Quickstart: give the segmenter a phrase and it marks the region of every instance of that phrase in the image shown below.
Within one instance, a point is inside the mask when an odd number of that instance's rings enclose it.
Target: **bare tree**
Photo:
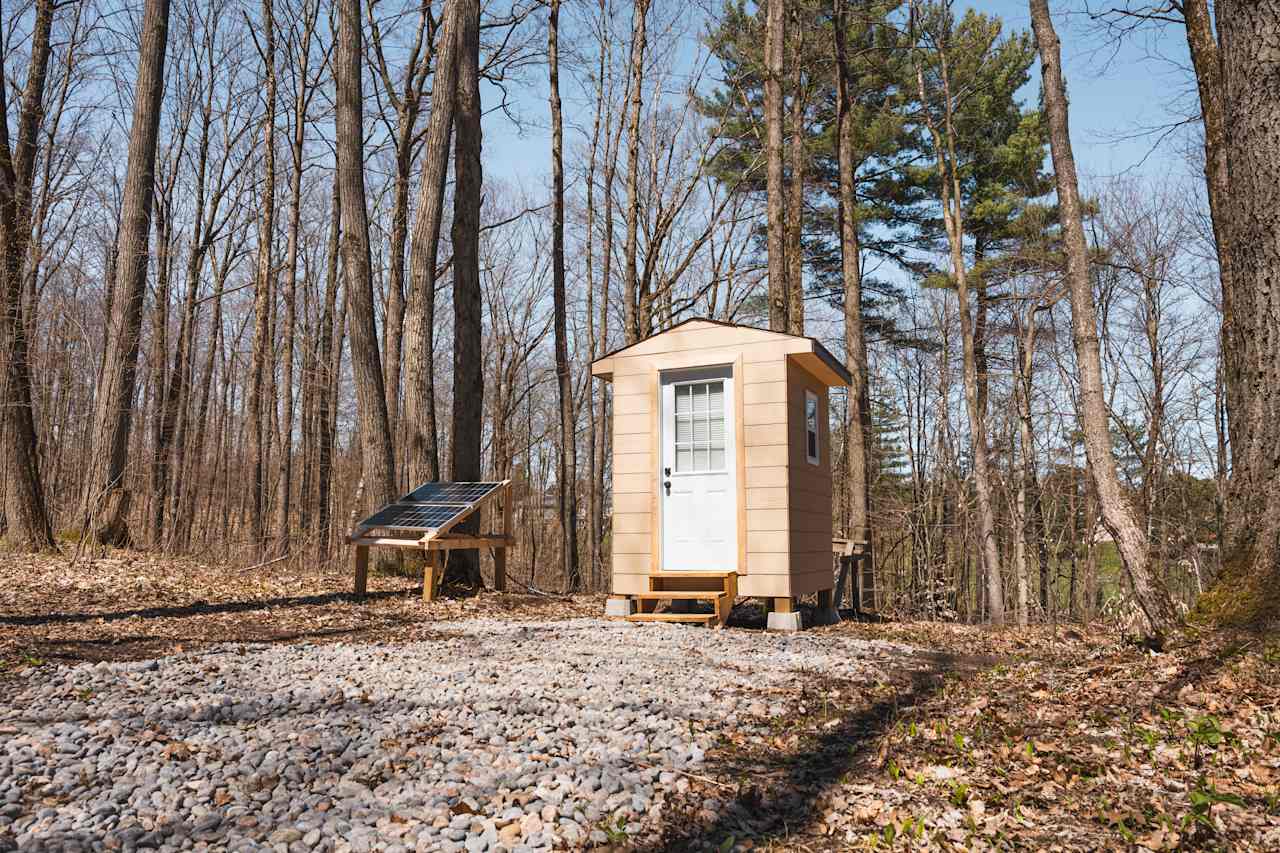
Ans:
[[[628,141],[626,191],[626,233],[624,253],[624,340],[629,345],[641,339],[640,320],[638,315],[639,289],[637,266],[637,249],[640,214],[639,191],[639,164],[642,97],[646,43],[646,29],[649,0],[634,0],[630,70],[630,103],[627,123]]]
[[[144,10],[125,183],[123,192],[103,365],[98,384],[89,468],[82,504],[87,533],[102,544],[127,544],[130,538],[127,526],[130,496],[124,482],[132,417],[147,271],[154,191],[154,174],[163,89],[170,5],[168,0],[147,0]]]
[[[251,534],[256,550],[265,545],[266,481],[268,461],[269,427],[265,422],[267,399],[268,371],[274,372],[274,367],[268,365],[268,358],[274,355],[272,342],[269,338],[274,305],[273,294],[276,271],[274,267],[276,158],[275,131],[277,105],[276,48],[273,0],[262,0],[263,42],[259,47],[264,67],[264,108],[262,138],[263,170],[258,239],[257,279],[255,283],[254,324],[249,409],[252,462],[251,493]]]
[[[384,43],[384,34],[370,3],[369,16],[374,64],[395,119],[387,121],[393,138],[395,177],[388,264],[389,278],[384,327],[385,379],[389,419],[394,429],[399,430],[400,416],[399,411],[402,365],[402,342],[406,317],[405,276],[405,254],[408,229],[408,207],[413,155],[419,140],[417,125],[427,81],[430,76],[434,27],[430,3],[421,3],[399,84],[394,78]]]
[[[458,0],[460,26],[458,30],[454,213],[451,234],[454,253],[453,276],[454,331],[451,478],[456,481],[480,480],[484,392],[485,385],[482,350],[483,302],[479,263],[480,212],[482,183],[481,144],[481,104],[479,86],[479,26],[480,10],[478,0]],[[481,583],[477,551],[452,551],[446,579],[475,590]],[[472,516],[462,528],[476,533],[479,519]]]
[[[848,53],[846,0],[834,0],[834,38],[837,105],[837,135],[839,178],[839,222],[843,284],[845,359],[853,381],[847,395],[845,452],[847,460],[849,528],[845,533],[852,539],[865,543],[863,560],[873,566],[870,521],[870,476],[869,453],[871,425],[866,341],[862,313],[862,283],[861,250],[857,217],[856,172],[850,98],[851,76]]]
[[[439,246],[450,145],[456,100],[459,46],[458,35],[462,27],[460,0],[448,0],[441,28],[424,149],[424,159],[415,221],[410,248],[410,281],[405,338],[405,401],[407,436],[407,463],[413,481],[440,479],[440,467],[434,381],[434,336],[436,296],[436,263]]]
[[[337,176],[342,208],[341,249],[347,296],[350,305],[351,351],[358,405],[359,431],[367,498],[376,507],[395,497],[394,459],[375,324],[367,211],[365,205],[361,69],[363,57],[360,0],[339,0],[337,38],[334,64],[336,96]]]
[[[8,467],[4,503],[10,540],[19,547],[41,552],[55,547],[40,474],[28,352],[27,330],[30,320],[24,309],[23,291],[24,273],[32,231],[32,197],[37,138],[44,120],[45,89],[52,47],[50,37],[55,8],[54,0],[42,0],[37,4],[28,70],[19,111],[16,146],[11,146],[8,128],[7,85],[5,69],[0,63],[0,381],[3,385],[3,415],[0,432]]]
[[[1224,208],[1231,278],[1223,280],[1224,351],[1228,411],[1231,424],[1232,469],[1222,576],[1212,591],[1206,611],[1225,623],[1261,622],[1280,618],[1280,484],[1276,450],[1280,445],[1280,403],[1274,390],[1280,386],[1280,290],[1275,285],[1276,270],[1280,268],[1280,113],[1280,94],[1272,84],[1277,70],[1274,43],[1280,32],[1280,0],[1220,0],[1216,7],[1226,93],[1226,152],[1230,182]]]
[[[565,280],[563,126],[559,81],[559,22],[560,0],[550,0],[548,31],[548,64],[552,134],[553,217],[552,260],[555,363],[560,416],[560,439],[558,475],[558,497],[562,540],[561,545],[564,576],[568,589],[577,590],[581,585],[577,543],[577,478],[575,413],[567,337]]]
[[[1109,416],[1103,392],[1101,360],[1097,330],[1097,316],[1089,270],[1089,259],[1074,158],[1070,140],[1065,84],[1062,73],[1059,42],[1051,18],[1047,0],[1030,0],[1030,13],[1042,60],[1043,96],[1047,115],[1067,262],[1067,280],[1071,298],[1073,337],[1079,376],[1081,419],[1088,459],[1106,527],[1114,537],[1137,600],[1147,619],[1146,631],[1157,641],[1174,626],[1178,618],[1173,604],[1148,560],[1148,542],[1121,490],[1112,449]]]
[[[986,395],[981,392],[977,348],[965,252],[965,230],[960,171],[956,150],[956,132],[954,124],[954,94],[951,89],[946,34],[923,34],[935,40],[933,46],[937,53],[941,103],[940,119],[934,116],[921,62],[917,59],[917,85],[923,119],[932,140],[937,163],[944,223],[950,249],[950,260],[957,293],[963,352],[964,397],[969,420],[972,444],[979,547],[986,579],[989,618],[998,625],[1004,621],[1004,597],[999,546],[996,530],[991,453],[988,436]],[[913,27],[918,11],[918,0],[912,0]]]
[[[785,254],[786,236],[786,202],[784,182],[784,153],[783,149],[784,111],[782,88],[785,36],[785,0],[767,0],[766,10],[764,99],[765,105],[767,173],[767,220],[769,325],[772,330],[788,331],[790,295]]]
[[[290,70],[293,81],[293,106],[289,140],[290,162],[290,202],[284,277],[280,404],[282,448],[278,467],[279,493],[275,525],[276,551],[287,554],[292,533],[293,443],[295,403],[294,398],[294,372],[297,312],[297,285],[302,236],[301,225],[305,147],[310,105],[318,88],[311,76],[312,44],[315,39],[319,0],[304,0],[288,45],[292,58]]]

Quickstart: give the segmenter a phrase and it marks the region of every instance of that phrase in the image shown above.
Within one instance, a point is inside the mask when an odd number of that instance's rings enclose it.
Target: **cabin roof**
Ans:
[[[614,359],[618,357],[643,356],[647,348],[654,348],[655,342],[680,330],[695,331],[699,329],[728,328],[742,332],[742,343],[771,340],[789,343],[785,350],[789,358],[795,357],[796,361],[830,386],[848,386],[852,384],[852,378],[846,367],[816,338],[796,335],[740,324],[703,318],[690,318],[644,340],[611,351],[592,362],[592,375],[607,380],[612,380]]]

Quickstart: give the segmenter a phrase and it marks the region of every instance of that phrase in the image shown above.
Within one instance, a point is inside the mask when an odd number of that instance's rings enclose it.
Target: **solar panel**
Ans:
[[[497,482],[428,482],[421,485],[407,495],[401,498],[401,502],[432,503],[473,503],[483,498],[502,484]]]
[[[438,528],[459,514],[466,511],[465,507],[454,505],[430,505],[393,503],[380,510],[365,520],[362,525],[368,527],[383,527],[397,529],[418,529],[422,530]]]
[[[476,503],[483,499],[502,486],[502,482],[429,482],[421,485],[398,501],[382,508],[361,522],[363,528],[386,528],[404,530],[432,530],[440,528],[473,511]]]

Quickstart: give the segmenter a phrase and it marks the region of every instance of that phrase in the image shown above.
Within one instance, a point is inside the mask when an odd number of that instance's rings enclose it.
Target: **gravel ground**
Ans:
[[[4,685],[8,695],[0,708],[0,850],[134,849],[415,850],[517,851],[587,846],[646,837],[660,825],[665,796],[686,788],[723,730],[768,726],[767,718],[787,714],[796,691],[813,676],[879,682],[907,647],[823,632],[782,635],[581,619],[553,624],[477,619],[441,624],[437,638],[420,642],[274,646],[229,646],[148,661],[34,669]]]

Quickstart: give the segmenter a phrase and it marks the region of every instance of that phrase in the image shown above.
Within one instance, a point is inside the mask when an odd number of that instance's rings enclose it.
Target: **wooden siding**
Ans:
[[[648,574],[659,568],[661,511],[659,490],[660,420],[659,379],[663,371],[731,364],[735,386],[738,508],[739,595],[788,597],[831,587],[831,477],[826,378],[805,368],[814,366],[812,341],[761,330],[694,322],[649,339],[597,363],[592,373],[610,377],[613,384],[613,516],[612,527],[613,591],[617,594],[637,594],[649,591]],[[805,460],[804,389],[812,390],[819,395],[821,465],[812,465]]]
[[[831,588],[833,584],[833,563],[830,551],[832,531],[832,507],[831,442],[829,418],[829,396],[826,382],[816,377],[795,359],[788,359],[787,371],[789,437],[787,462],[789,486],[788,494],[789,572],[793,596]],[[808,461],[805,410],[806,390],[812,392],[818,397],[818,465]]]

